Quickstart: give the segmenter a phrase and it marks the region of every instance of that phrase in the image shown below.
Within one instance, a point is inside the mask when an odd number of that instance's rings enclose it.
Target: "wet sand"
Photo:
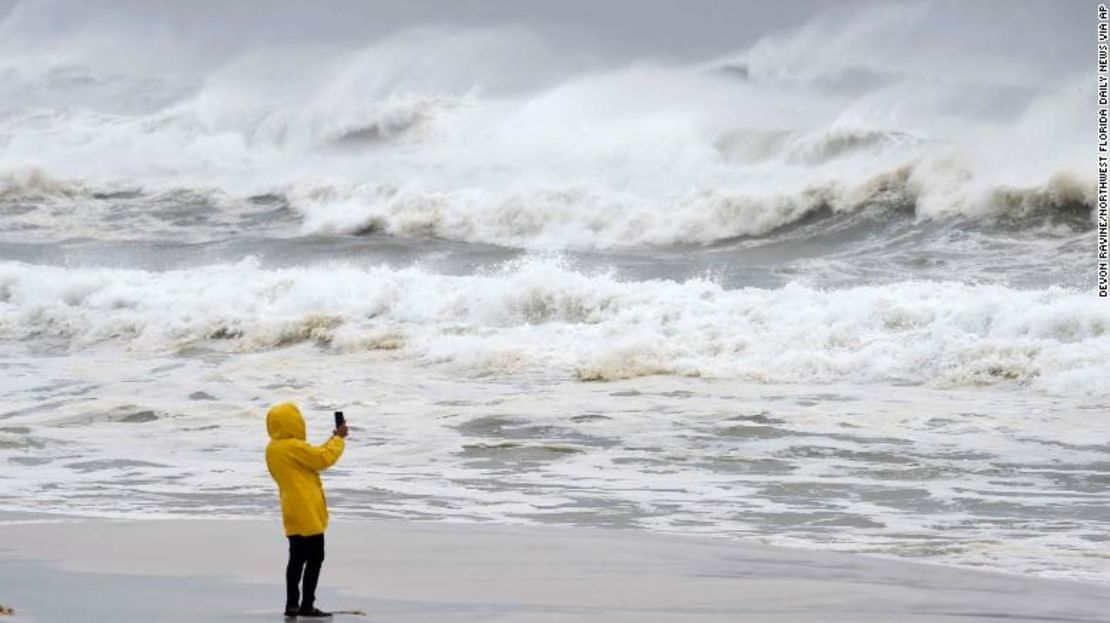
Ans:
[[[1100,585],[1021,577],[860,556],[769,547],[752,544],[604,529],[375,521],[334,522],[327,536],[327,552],[318,604],[321,608],[366,610],[367,617],[345,616],[337,620],[420,622],[500,621],[529,623],[598,622],[956,622],[1041,621],[1093,622],[1110,620],[1110,590]],[[285,540],[273,521],[193,520],[116,522],[88,521],[0,525],[0,602],[16,609],[15,622],[102,621],[282,621]]]

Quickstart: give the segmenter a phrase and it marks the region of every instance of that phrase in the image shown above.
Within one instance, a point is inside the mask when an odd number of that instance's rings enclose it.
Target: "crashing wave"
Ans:
[[[1094,185],[1072,171],[1057,172],[1041,184],[1003,186],[979,190],[947,182],[966,178],[967,173],[922,174],[919,167],[903,166],[853,185],[832,181],[812,185],[794,193],[755,196],[736,189],[677,189],[654,196],[619,193],[585,185],[529,190],[470,188],[430,193],[393,185],[301,186],[235,198],[218,189],[182,188],[149,193],[115,186],[98,187],[32,170],[0,176],[0,201],[29,206],[0,216],[0,225],[13,232],[30,226],[47,227],[59,237],[78,235],[108,239],[133,234],[115,226],[123,204],[136,214],[135,226],[148,222],[149,234],[174,231],[175,206],[209,206],[217,212],[205,217],[216,233],[272,204],[293,210],[289,217],[299,215],[302,234],[383,235],[411,238],[427,237],[528,248],[555,249],[609,249],[640,246],[709,245],[738,238],[764,236],[822,215],[887,210],[893,218],[911,217],[922,221],[969,217],[986,225],[1035,228],[1064,224],[1079,232],[1093,228]],[[74,206],[63,215],[30,212],[36,203],[66,201]],[[206,238],[195,219],[187,219],[189,238]],[[938,196],[946,208],[937,212]]]
[[[30,168],[21,170],[6,172],[0,172],[0,202],[33,201],[60,198],[90,197],[94,195],[95,191],[83,183],[76,181],[57,178],[38,168]]]
[[[429,273],[418,269],[360,268],[344,265],[267,271],[252,261],[159,273],[130,270],[53,268],[7,262],[0,264],[0,335],[9,346],[47,344],[76,351],[106,343],[141,352],[258,351],[309,343],[326,352],[374,351],[439,364],[472,376],[504,375],[530,370],[600,381],[659,374],[745,379],[773,383],[904,383],[943,386],[1018,383],[1053,392],[1104,394],[1110,356],[1110,310],[1090,304],[1089,293],[1055,288],[1031,292],[994,285],[922,282],[823,290],[796,284],[774,290],[750,288],[730,290],[706,280],[624,282],[610,275],[586,275],[553,260],[527,260],[504,266],[497,274],[458,276]]]
[[[1063,52],[1042,44],[994,54],[966,27],[963,13],[942,2],[821,13],[803,27],[762,38],[725,61],[681,63],[659,59],[623,63],[582,59],[522,29],[436,28],[397,31],[372,41],[306,41],[275,47],[239,40],[222,52],[169,36],[155,40],[108,19],[101,30],[61,41],[27,35],[0,66],[17,78],[0,86],[0,198],[83,197],[89,188],[133,188],[157,196],[180,189],[204,189],[233,198],[280,194],[302,215],[304,233],[386,233],[397,236],[428,236],[532,248],[606,249],[642,245],[705,244],[736,237],[762,235],[826,210],[848,212],[877,203],[911,206],[918,219],[1090,211],[1093,201],[1085,119],[1093,96],[1091,83],[1056,66]],[[0,23],[15,35],[27,19],[53,23],[55,8],[26,5]],[[912,26],[922,20],[945,24],[951,45],[940,49]],[[189,72],[164,60],[203,53],[205,60]],[[1031,19],[1024,12],[995,17],[1025,28]],[[152,78],[160,85],[149,102],[136,94]],[[133,41],[156,47],[162,55],[135,54]],[[91,80],[95,97],[73,86]]]
[[[403,237],[429,237],[530,248],[610,248],[691,244],[705,245],[745,236],[762,236],[807,219],[820,212],[849,213],[880,207],[914,215],[920,220],[955,218],[1026,220],[1030,226],[1039,226],[1038,216],[1090,229],[1095,187],[1070,171],[1056,173],[1040,184],[979,189],[931,185],[907,165],[852,185],[831,181],[806,187],[799,192],[759,196],[732,189],[682,189],[655,196],[607,193],[593,188],[579,187],[522,194],[475,188],[427,194],[393,186],[371,186],[292,189],[286,196],[291,207],[303,215],[303,230],[308,233],[354,234],[381,233]],[[937,213],[916,209],[920,202],[943,194],[954,208]]]

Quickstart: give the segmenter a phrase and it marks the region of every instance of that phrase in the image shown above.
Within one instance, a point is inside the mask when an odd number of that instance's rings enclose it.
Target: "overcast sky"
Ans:
[[[372,40],[383,33],[420,25],[459,24],[472,26],[519,25],[585,51],[599,51],[615,57],[630,56],[668,57],[681,59],[704,58],[741,50],[763,35],[796,27],[806,22],[816,12],[858,13],[871,5],[893,4],[876,0],[352,0],[278,1],[244,0],[191,0],[185,3],[156,0],[122,0],[99,2],[80,0],[28,0],[18,34],[62,36],[98,20],[122,20],[136,26],[209,37],[213,46],[235,48],[277,40]],[[1047,53],[1060,53],[1076,60],[1093,47],[1094,0],[941,0],[951,5],[945,13],[964,12],[986,38],[997,37],[1018,48],[1040,42]],[[919,29],[942,45],[951,24],[924,24]],[[17,3],[13,0],[0,0],[0,13],[9,13]]]

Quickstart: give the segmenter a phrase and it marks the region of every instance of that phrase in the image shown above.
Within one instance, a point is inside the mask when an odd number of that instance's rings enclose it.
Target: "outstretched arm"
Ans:
[[[345,449],[345,441],[340,437],[334,434],[326,443],[320,446],[313,446],[304,441],[293,445],[292,456],[299,463],[316,471],[321,471],[330,467],[339,459]]]

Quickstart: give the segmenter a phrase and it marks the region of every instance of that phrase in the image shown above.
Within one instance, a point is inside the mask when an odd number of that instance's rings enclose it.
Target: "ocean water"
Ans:
[[[997,11],[1003,5],[932,2],[838,6],[709,56],[587,53],[542,30],[513,24],[409,24],[358,37],[261,35],[187,22],[125,2],[91,18],[70,3],[18,3],[0,15],[0,507],[9,516],[277,516],[276,497],[262,458],[265,409],[279,400],[302,404],[313,439],[327,436],[333,409],[344,409],[353,427],[348,453],[326,479],[334,516],[602,525],[841,550],[1047,576],[1110,582],[1108,487],[1110,483],[1110,307],[1094,293],[1093,69],[1070,42],[1092,17],[1083,5],[1029,4],[1025,12]]]

